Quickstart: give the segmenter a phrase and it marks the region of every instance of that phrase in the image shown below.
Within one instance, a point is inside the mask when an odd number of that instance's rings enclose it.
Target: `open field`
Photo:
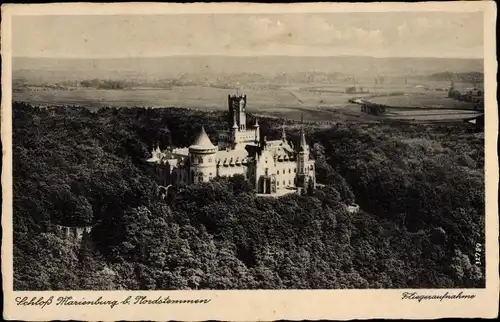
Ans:
[[[145,88],[117,90],[86,89],[58,90],[29,90],[17,91],[13,93],[13,100],[26,102],[31,104],[44,105],[79,105],[91,108],[97,108],[106,106],[117,107],[182,107],[203,110],[225,111],[227,107],[227,95],[235,92],[232,90],[199,86],[180,86],[167,89],[159,89]],[[341,109],[347,106],[356,106],[347,102],[351,94],[339,93],[318,93],[298,90],[298,87],[283,87],[279,89],[247,89],[243,92],[248,96],[248,109],[249,113],[271,116],[299,119],[302,112],[306,120],[324,120],[325,117],[331,119],[333,114],[318,109]]]
[[[360,86],[368,89],[369,93],[345,93],[346,81],[339,80],[328,85],[316,84],[287,84],[277,85],[272,89],[259,89],[255,86],[246,86],[243,90],[248,98],[248,112],[256,115],[285,118],[299,120],[302,114],[306,121],[363,122],[377,122],[384,118],[370,116],[360,112],[360,107],[347,101],[354,97],[365,97],[375,103],[403,107],[423,107],[448,109],[438,115],[426,110],[424,115],[413,115],[406,110],[396,112],[392,109],[387,118],[396,119],[430,119],[434,118],[457,119],[472,116],[452,109],[473,109],[473,104],[461,102],[446,97],[446,92],[423,91],[412,85],[395,83],[376,86]],[[85,106],[92,109],[108,106],[113,107],[181,107],[202,110],[225,111],[227,107],[227,95],[235,92],[234,90],[205,86],[174,86],[169,88],[153,88],[143,87],[113,90],[69,87],[61,89],[54,89],[39,87],[16,88],[13,94],[13,100],[39,105],[74,105]],[[409,95],[372,97],[372,96],[403,92]],[[445,82],[434,82],[434,88],[446,86]]]
[[[383,117],[393,120],[395,119],[399,120],[426,121],[443,121],[441,122],[450,121],[458,121],[464,119],[471,118],[479,115],[480,113],[474,111],[456,110],[447,110],[443,109],[435,110],[427,110],[423,111],[415,110],[405,110],[400,110],[391,111]]]
[[[377,104],[381,104],[393,107],[399,107],[406,108],[404,107],[426,108],[449,109],[474,109],[476,104],[474,103],[460,101],[447,97],[447,92],[435,93],[426,93],[411,95],[386,96],[369,98],[369,101]]]

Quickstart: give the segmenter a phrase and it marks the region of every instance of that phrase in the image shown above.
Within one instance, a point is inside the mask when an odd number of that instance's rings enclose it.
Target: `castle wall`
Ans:
[[[216,177],[217,171],[216,167],[214,164],[213,166],[201,167],[191,167],[190,172],[191,170],[191,177],[193,178],[193,182],[195,183],[202,182],[207,182]]]
[[[313,180],[313,186],[316,187],[316,182],[315,165],[315,160],[309,160],[307,163],[307,167],[308,165],[310,179]]]
[[[93,227],[91,226],[77,227],[72,227],[57,225],[51,225],[48,230],[53,232],[61,238],[68,240],[71,240],[79,242],[80,241],[91,233]]]
[[[216,176],[216,163],[215,152],[210,154],[190,154],[191,162],[190,171],[189,182],[195,183],[200,182],[206,182],[212,179]]]
[[[296,174],[297,168],[297,163],[294,161],[277,161],[275,168],[277,184],[277,189],[283,189],[287,187],[295,187],[295,180],[297,173]]]
[[[219,166],[217,169],[217,175],[222,177],[223,176],[233,176],[237,174],[240,174],[245,176],[245,178],[248,178],[248,167],[245,165],[237,165],[233,166]]]
[[[184,168],[178,168],[178,167],[173,169],[170,175],[171,180],[170,181],[171,184],[190,184],[189,180],[188,171]]]
[[[235,133],[236,144],[237,143],[251,143],[255,142],[256,138],[256,135],[255,130],[247,130],[243,131],[239,131]]]

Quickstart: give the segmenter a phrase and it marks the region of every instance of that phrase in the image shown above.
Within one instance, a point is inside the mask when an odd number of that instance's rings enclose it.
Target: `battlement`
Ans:
[[[172,149],[172,153],[181,153],[189,149],[189,147],[187,146],[183,147],[179,147]]]
[[[233,98],[246,99],[247,95],[245,94],[244,94],[238,92],[234,94],[229,94],[228,96],[229,98]]]
[[[246,127],[246,112],[247,96],[240,94],[228,94],[228,110],[229,114],[228,123],[229,127],[236,125],[240,130],[244,130]]]

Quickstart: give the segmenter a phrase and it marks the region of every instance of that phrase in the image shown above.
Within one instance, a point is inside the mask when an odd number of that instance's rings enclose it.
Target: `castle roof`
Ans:
[[[286,133],[285,126],[285,122],[283,122],[282,129],[282,140],[285,141],[286,141]]]
[[[158,155],[153,155],[153,156],[145,161],[152,163],[156,163],[161,160],[156,156]]]
[[[208,136],[203,126],[200,133],[193,144],[188,148],[190,149],[199,150],[216,149],[216,148],[211,141]]]
[[[301,129],[301,135],[299,145],[299,149],[305,150],[307,149],[307,145],[304,132],[302,128]]]
[[[308,148],[308,146],[306,142],[303,126],[303,113],[301,116],[301,122],[300,135],[300,139],[298,149],[298,151],[306,151]]]

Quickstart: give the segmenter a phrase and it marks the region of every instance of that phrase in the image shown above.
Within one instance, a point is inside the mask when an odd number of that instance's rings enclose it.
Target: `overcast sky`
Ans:
[[[210,14],[99,16],[18,16],[12,18],[13,55],[28,57],[58,57],[101,58],[180,55],[278,55],[313,56],[360,55],[382,57],[450,57],[483,58],[483,13],[399,12],[386,13],[345,13],[248,15],[242,14]]]

